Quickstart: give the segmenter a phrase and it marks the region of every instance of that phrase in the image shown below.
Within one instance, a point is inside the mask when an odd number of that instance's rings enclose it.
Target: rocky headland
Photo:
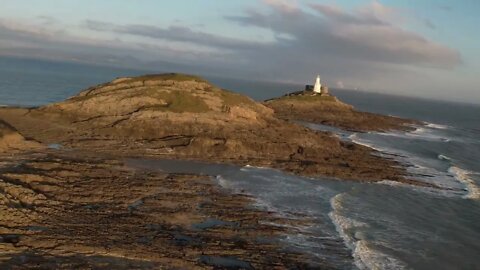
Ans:
[[[373,113],[357,111],[353,106],[342,102],[337,98],[333,96],[327,96],[313,95],[307,92],[297,92],[277,98],[265,101],[265,105],[274,110],[276,116],[281,119],[301,121],[314,123],[332,126],[351,131],[360,132],[366,132],[370,131],[383,132],[395,130],[414,130],[413,125],[420,125],[421,122],[414,120],[382,115]]]
[[[380,181],[386,179],[397,181],[406,181],[404,172],[394,162],[372,155],[372,149],[351,143],[343,142],[327,133],[313,131],[302,126],[279,119],[276,111],[245,96],[221,89],[197,77],[177,74],[167,74],[120,79],[88,89],[65,101],[33,109],[4,108],[0,110],[0,118],[7,121],[24,135],[45,145],[60,144],[66,148],[107,154],[117,156],[146,156],[162,158],[190,159],[243,165],[268,166],[307,176],[324,176],[363,181]],[[342,107],[346,113],[350,113],[350,107],[338,102],[337,107]],[[266,103],[274,107],[275,101]]]
[[[126,163],[126,158],[187,159],[241,165],[266,166],[301,175],[322,176],[359,181],[380,181],[385,179],[419,185],[423,183],[409,179],[405,170],[394,161],[378,157],[371,148],[342,141],[328,133],[314,131],[281,118],[274,105],[282,100],[261,104],[245,96],[221,89],[198,77],[179,74],[165,74],[119,79],[87,89],[65,101],[37,108],[0,108],[0,263],[0,268],[111,269],[204,269],[232,267],[238,269],[270,268],[285,269],[312,267],[305,255],[285,250],[275,237],[287,233],[295,233],[294,226],[310,222],[299,217],[294,219],[280,218],[269,212],[251,209],[252,198],[241,194],[229,194],[219,188],[210,177],[190,174],[176,174],[133,168]],[[316,262],[315,267],[331,268],[327,262]],[[352,107],[339,103],[345,113],[350,113]],[[339,243],[327,243],[333,247]]]

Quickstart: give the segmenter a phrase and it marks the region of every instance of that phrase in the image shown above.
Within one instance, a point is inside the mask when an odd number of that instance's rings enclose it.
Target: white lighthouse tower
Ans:
[[[321,87],[320,75],[318,75],[316,79],[316,80],[313,91],[314,91],[315,94],[321,94],[321,89],[322,85]]]

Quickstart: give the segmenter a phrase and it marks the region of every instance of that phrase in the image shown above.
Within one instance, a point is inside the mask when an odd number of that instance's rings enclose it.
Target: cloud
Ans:
[[[424,21],[426,26],[431,29],[436,29],[436,25],[430,20],[429,19],[425,19],[425,21]]]
[[[304,82],[312,79],[319,71],[328,84],[339,87],[343,86],[376,89],[404,89],[406,85],[416,81],[425,81],[423,70],[448,70],[461,65],[461,57],[459,52],[401,27],[402,12],[374,1],[369,4],[350,10],[334,5],[311,4],[306,6],[299,5],[296,1],[278,0],[260,0],[268,10],[246,9],[238,15],[224,17],[228,22],[238,24],[247,28],[258,28],[271,32],[273,39],[268,42],[235,38],[207,32],[207,28],[187,27],[181,22],[174,22],[170,25],[160,26],[137,24],[116,24],[95,20],[87,20],[82,23],[82,35],[56,31],[65,27],[47,17],[44,25],[23,25],[12,23],[8,24],[0,20],[0,53],[40,55],[68,59],[78,59],[95,63],[120,65],[164,70],[169,67],[179,71],[198,73],[206,72],[222,76],[251,79]]]
[[[226,18],[246,26],[254,26],[268,29],[278,34],[287,34],[295,38],[290,44],[286,44],[291,50],[302,49],[312,55],[320,55],[324,54],[335,55],[339,57],[392,64],[433,67],[438,68],[453,68],[461,63],[460,54],[455,50],[429,40],[413,32],[405,30],[393,24],[389,20],[394,16],[398,16],[396,11],[375,1],[369,5],[350,12],[335,6],[329,5],[313,4],[309,6],[316,14],[300,10],[289,16],[284,16],[285,8],[277,4],[269,5],[272,9],[270,13],[260,13],[256,11],[248,11],[246,15]]]
[[[179,64],[195,61],[203,62],[207,65],[215,65],[225,58],[226,53],[197,49],[198,46],[192,47],[179,46],[175,44],[155,42],[148,42],[140,40],[132,41],[123,41],[120,36],[104,37],[109,35],[78,36],[62,30],[55,30],[62,27],[58,24],[49,28],[44,25],[40,25],[34,22],[29,24],[23,22],[0,20],[0,55],[30,57],[74,61],[108,65],[114,64],[132,68],[145,67],[147,63],[159,61],[159,63],[172,62]],[[97,26],[105,28],[113,26],[112,24],[101,24],[97,22]]]
[[[268,45],[252,41],[248,41],[239,39],[229,38],[200,31],[196,31],[184,26],[170,26],[165,28],[154,26],[137,24],[123,25],[119,25],[92,20],[88,20],[83,23],[85,27],[91,30],[106,32],[113,32],[119,34],[123,34],[172,41],[182,42],[211,47],[224,49],[245,50],[251,50],[261,46]]]
[[[286,0],[263,0],[264,3],[279,10],[284,13],[289,14],[296,13],[300,11],[300,9],[297,3],[292,1]]]
[[[60,23],[56,19],[50,16],[40,15],[42,16],[37,16],[37,18],[39,21],[41,25],[49,26],[54,25],[58,23]]]

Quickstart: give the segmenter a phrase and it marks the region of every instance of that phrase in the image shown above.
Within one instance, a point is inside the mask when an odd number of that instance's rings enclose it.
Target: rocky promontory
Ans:
[[[160,158],[188,159],[244,165],[266,166],[285,170],[297,174],[311,176],[324,176],[363,181],[380,181],[386,179],[403,182],[405,173],[395,162],[372,155],[372,149],[343,141],[327,133],[313,131],[301,126],[279,119],[276,104],[283,102],[295,104],[309,104],[314,102],[298,100],[292,103],[290,98],[266,103],[272,109],[245,96],[221,89],[198,77],[180,74],[163,74],[129,78],[120,78],[111,82],[90,88],[65,101],[34,109],[0,109],[0,117],[6,120],[23,134],[45,144],[60,144],[67,148],[119,156],[146,156]],[[332,101],[333,107],[349,111],[349,106]]]
[[[281,119],[302,121],[332,126],[351,131],[364,132],[373,131],[382,132],[394,130],[413,130],[412,125],[417,125],[422,123],[414,120],[382,115],[373,113],[357,111],[351,105],[341,102],[338,98],[331,96],[312,95],[311,93],[303,92],[299,92],[290,94],[274,99],[268,100],[263,104],[274,110],[276,116]]]

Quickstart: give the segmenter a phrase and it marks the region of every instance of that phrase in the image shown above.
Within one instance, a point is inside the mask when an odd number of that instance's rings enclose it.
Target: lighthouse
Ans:
[[[316,79],[316,80],[313,91],[314,91],[315,94],[321,94],[322,90],[321,89],[322,87],[320,79],[320,75],[318,75]]]

